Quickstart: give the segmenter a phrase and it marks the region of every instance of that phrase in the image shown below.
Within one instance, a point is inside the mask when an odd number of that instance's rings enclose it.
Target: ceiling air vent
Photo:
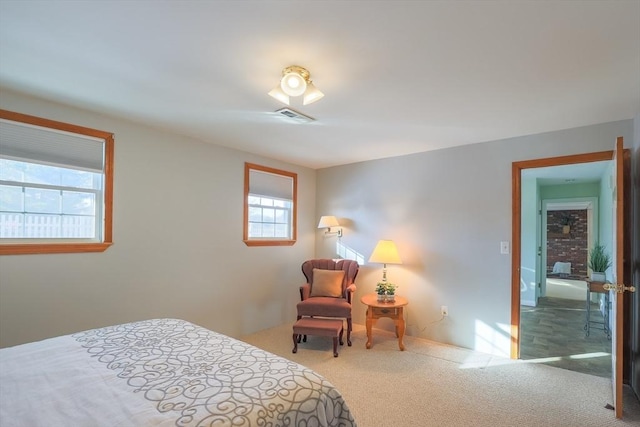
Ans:
[[[278,113],[282,117],[286,119],[291,122],[298,123],[309,123],[315,121],[313,117],[306,115],[292,109],[288,108],[282,108],[274,112]]]

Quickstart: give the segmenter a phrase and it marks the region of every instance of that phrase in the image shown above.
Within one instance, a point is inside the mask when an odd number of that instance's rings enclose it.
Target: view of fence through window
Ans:
[[[101,221],[100,212],[98,208],[102,199],[102,174],[80,170],[6,159],[0,159],[0,238],[30,239],[51,238],[100,239]]]
[[[258,196],[256,195],[249,195],[248,199],[249,209],[249,238],[274,238],[291,239],[291,229],[290,222],[292,201]]]

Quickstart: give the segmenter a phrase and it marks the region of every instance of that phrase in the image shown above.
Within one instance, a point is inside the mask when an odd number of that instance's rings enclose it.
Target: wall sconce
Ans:
[[[397,248],[394,242],[390,240],[380,240],[377,244],[374,250],[369,259],[369,263],[383,263],[383,275],[382,282],[387,283],[386,270],[386,264],[402,264],[401,260],[398,253]]]
[[[290,97],[295,97],[303,95],[303,105],[308,105],[322,98],[325,95],[315,87],[310,79],[310,74],[308,70],[302,67],[293,65],[283,69],[282,74],[282,78],[279,84],[268,93],[272,97],[287,105],[290,105]]]
[[[335,216],[321,216],[318,226],[318,228],[326,228],[325,236],[333,235],[337,235],[338,237],[342,237],[342,229],[338,228],[338,231],[334,232],[331,231],[331,227],[335,227],[339,227],[339,224]]]

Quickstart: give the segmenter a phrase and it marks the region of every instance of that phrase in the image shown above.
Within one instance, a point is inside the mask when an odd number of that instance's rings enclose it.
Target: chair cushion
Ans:
[[[351,318],[351,306],[344,298],[324,297],[313,297],[305,300],[297,304],[297,312],[298,316],[313,316],[336,317],[340,317]]]
[[[341,270],[326,270],[313,268],[313,282],[311,285],[311,290],[310,297],[342,297],[342,286],[345,272]]]

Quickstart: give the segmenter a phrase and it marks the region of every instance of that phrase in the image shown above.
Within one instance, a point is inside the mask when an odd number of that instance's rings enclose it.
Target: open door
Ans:
[[[612,374],[613,402],[616,418],[622,418],[623,412],[623,348],[624,316],[624,293],[628,291],[635,292],[635,287],[623,285],[624,275],[624,166],[623,138],[618,136],[613,154],[614,165],[613,172],[613,223],[614,236],[613,243],[614,247],[613,254],[612,284],[604,286],[609,290],[613,313],[612,318]]]

